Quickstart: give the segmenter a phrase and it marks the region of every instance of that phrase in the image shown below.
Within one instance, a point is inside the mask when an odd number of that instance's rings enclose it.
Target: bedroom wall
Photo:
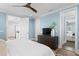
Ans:
[[[79,51],[79,5],[77,8],[77,48]]]
[[[35,20],[35,38],[36,42],[38,39],[38,35],[41,35],[40,23],[40,17],[36,17]]]
[[[45,16],[41,16],[40,18],[35,19],[35,37],[38,37],[36,36],[42,33],[42,28],[48,27],[48,25],[52,22],[56,22],[57,26],[56,27],[56,35],[60,36],[59,35],[60,29],[60,12],[54,12],[56,13],[52,13]],[[77,48],[76,48],[79,52],[79,31],[78,33],[79,27],[79,5],[77,9],[78,10],[77,13],[78,17],[77,15],[77,45],[76,43]],[[70,9],[69,7],[68,9]],[[64,10],[66,10],[65,8]],[[62,35],[63,35],[63,34],[62,33]],[[63,39],[63,36],[62,37]]]
[[[29,19],[29,36],[30,40],[31,38],[35,38],[35,19],[31,17]]]
[[[0,13],[0,39],[2,39],[6,40],[6,14],[1,12]]]
[[[56,24],[55,31],[56,29],[56,35],[59,36],[60,23],[60,13],[58,12],[54,12],[56,13],[52,13],[45,16],[42,16],[40,19],[40,27],[42,31],[42,28],[45,28],[50,26],[52,22],[55,22]]]

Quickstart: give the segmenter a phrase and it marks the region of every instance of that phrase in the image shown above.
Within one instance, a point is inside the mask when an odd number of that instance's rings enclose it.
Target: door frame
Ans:
[[[62,42],[62,35],[61,37],[62,32],[61,34],[62,30],[61,23],[63,15],[64,15],[63,12],[66,12],[73,9],[76,11],[75,16],[76,14],[75,18],[76,16],[75,21],[75,52],[77,49],[77,31],[78,33],[77,26],[78,28],[77,23],[77,7],[73,7],[73,8],[68,9],[60,12],[60,30],[59,43],[59,48],[62,48],[63,43]]]

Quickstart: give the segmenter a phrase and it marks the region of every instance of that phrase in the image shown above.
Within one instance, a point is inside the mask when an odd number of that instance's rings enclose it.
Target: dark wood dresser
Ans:
[[[46,45],[52,49],[54,49],[54,50],[58,48],[58,36],[54,36],[54,37],[47,35],[38,35],[38,42],[43,44]]]

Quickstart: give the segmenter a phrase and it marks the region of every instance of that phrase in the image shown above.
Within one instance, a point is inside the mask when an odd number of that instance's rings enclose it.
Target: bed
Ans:
[[[53,51],[48,47],[42,44],[32,41],[27,39],[28,40],[23,39],[25,40],[10,40],[6,42],[6,46],[8,50],[7,52],[7,56],[55,56]]]

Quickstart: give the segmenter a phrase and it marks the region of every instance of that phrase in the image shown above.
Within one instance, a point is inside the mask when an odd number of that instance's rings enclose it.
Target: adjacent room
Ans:
[[[79,31],[78,33],[79,27],[79,4],[77,3],[0,3],[0,56],[79,56]]]

